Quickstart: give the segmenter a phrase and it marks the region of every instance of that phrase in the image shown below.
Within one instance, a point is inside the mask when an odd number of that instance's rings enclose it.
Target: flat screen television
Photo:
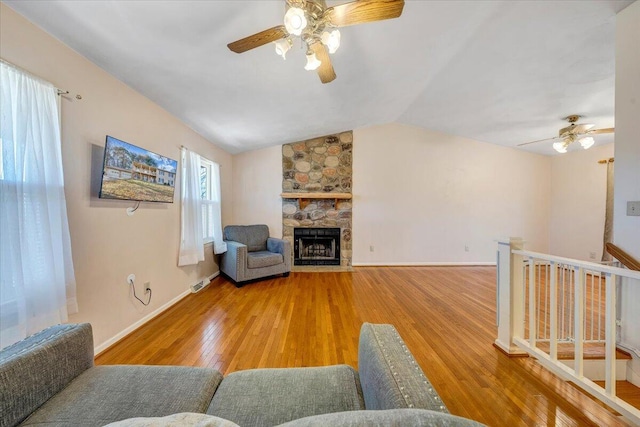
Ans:
[[[168,158],[126,142],[120,140],[107,135],[106,140],[100,193],[99,198],[150,202],[173,203],[174,199],[175,181],[177,169],[177,161]]]

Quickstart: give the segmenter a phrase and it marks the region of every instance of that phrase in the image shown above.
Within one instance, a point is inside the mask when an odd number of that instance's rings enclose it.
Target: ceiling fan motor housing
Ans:
[[[573,123],[568,126],[559,130],[559,137],[564,137],[570,135],[571,135],[575,132],[572,131],[574,130],[576,126],[577,125]]]

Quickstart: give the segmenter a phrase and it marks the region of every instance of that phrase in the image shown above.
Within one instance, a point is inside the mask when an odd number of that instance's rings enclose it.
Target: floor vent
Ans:
[[[191,292],[194,293],[198,292],[199,291],[205,287],[203,279],[195,284],[191,285]]]

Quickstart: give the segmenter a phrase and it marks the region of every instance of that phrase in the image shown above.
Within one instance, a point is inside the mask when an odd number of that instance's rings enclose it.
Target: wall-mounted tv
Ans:
[[[99,198],[152,202],[173,203],[177,168],[177,161],[157,154],[107,135],[106,139],[101,186]]]

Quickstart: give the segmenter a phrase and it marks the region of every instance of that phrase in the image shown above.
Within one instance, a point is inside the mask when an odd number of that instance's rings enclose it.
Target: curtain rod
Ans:
[[[10,67],[20,71],[26,74],[35,79],[52,86],[56,89],[58,95],[62,95],[69,94],[69,91],[59,88],[54,85],[50,82],[41,77],[34,74],[25,69],[2,58],[0,58],[0,62]],[[77,95],[76,98],[81,99],[81,95]]]
[[[612,157],[613,158],[599,160],[598,163],[600,164],[604,164],[612,162],[614,162],[614,158]]]

